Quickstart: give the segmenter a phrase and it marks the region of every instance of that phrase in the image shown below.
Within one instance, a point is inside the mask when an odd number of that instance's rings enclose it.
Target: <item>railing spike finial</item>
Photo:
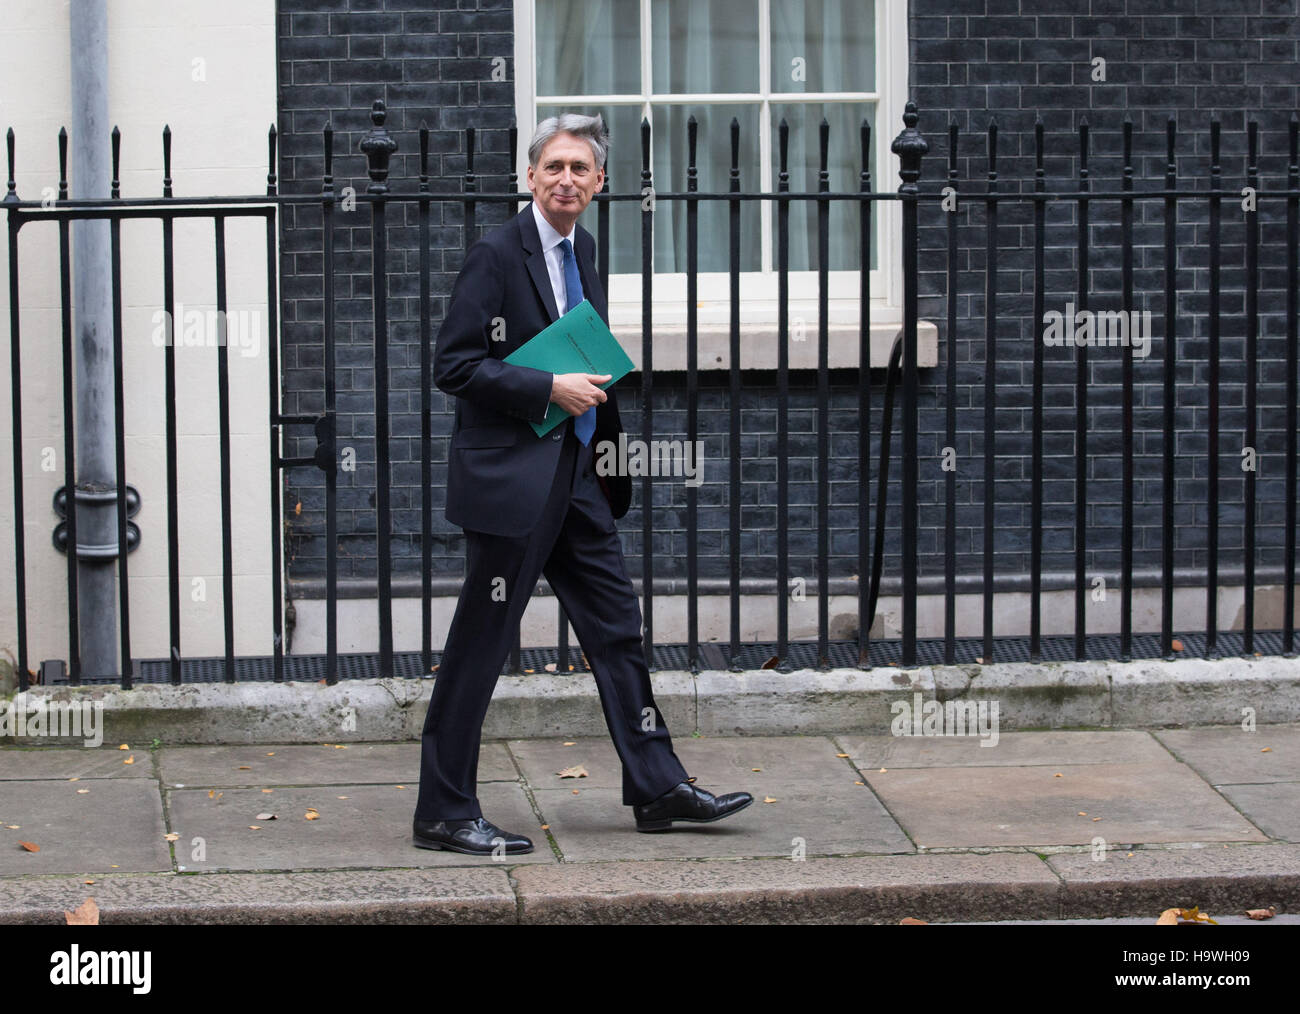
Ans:
[[[267,196],[275,196],[277,191],[277,144],[278,134],[276,126],[273,122],[268,130],[268,159]]]
[[[322,191],[325,196],[332,196],[334,191],[333,170],[333,134],[332,121],[327,120],[323,129],[323,149],[324,165],[322,181]]]
[[[163,190],[163,198],[169,198],[173,197],[173,182],[171,172],[171,151],[172,133],[169,125],[165,125],[162,135],[164,167]]]
[[[4,199],[4,203],[18,202],[16,190],[15,169],[15,135],[12,127],[8,127],[6,136],[8,177],[7,182],[7,192]]]
[[[67,167],[68,145],[68,133],[65,126],[61,126],[58,137],[59,159],[59,177],[58,200],[63,201],[68,200],[68,184]]]
[[[387,180],[389,173],[389,164],[392,154],[398,150],[398,142],[385,130],[386,110],[384,101],[376,99],[372,106],[371,118],[373,127],[360,143],[360,149],[366,155],[368,162],[368,172],[371,182],[367,188],[367,192],[373,194],[383,194],[388,192]]]
[[[429,175],[428,168],[430,137],[429,129],[425,121],[421,120],[418,134],[420,147],[419,166],[419,191],[423,193],[429,191]]]
[[[916,128],[919,118],[915,103],[911,101],[906,103],[903,119],[905,127],[891,144],[891,151],[899,156],[900,162],[899,174],[905,188],[915,189],[915,185],[919,179],[921,159],[929,151],[929,144]]]
[[[111,199],[120,199],[120,165],[121,133],[119,127],[114,125],[111,135],[112,164]]]

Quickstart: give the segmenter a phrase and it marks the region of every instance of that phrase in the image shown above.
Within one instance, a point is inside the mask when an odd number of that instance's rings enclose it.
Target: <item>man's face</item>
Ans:
[[[566,132],[559,132],[547,144],[539,157],[537,167],[528,166],[527,183],[539,208],[548,221],[562,234],[567,234],[574,222],[604,183],[604,170],[596,168],[591,143]]]

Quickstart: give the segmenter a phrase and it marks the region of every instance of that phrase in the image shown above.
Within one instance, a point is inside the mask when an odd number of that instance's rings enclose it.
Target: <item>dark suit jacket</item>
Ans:
[[[562,440],[552,438],[573,426],[572,417],[550,434],[539,438],[528,423],[542,422],[549,407],[552,374],[503,362],[504,358],[559,317],[531,203],[515,216],[471,245],[455,284],[434,353],[433,374],[437,388],[456,398],[456,417],[450,444],[445,515],[450,522],[463,528],[499,535],[526,535],[536,526],[556,472]],[[607,301],[595,268],[595,240],[589,232],[577,224],[574,247],[585,296],[608,325]],[[606,440],[617,442],[623,430],[612,384],[605,402],[597,406],[593,450]],[[625,516],[631,500],[631,479],[623,474],[599,477],[614,518]]]

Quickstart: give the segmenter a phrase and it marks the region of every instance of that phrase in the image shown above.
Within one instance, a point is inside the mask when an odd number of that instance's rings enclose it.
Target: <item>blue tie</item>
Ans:
[[[584,298],[579,272],[571,242],[566,238],[561,240],[566,295],[566,313],[581,303]],[[576,435],[583,445],[587,445],[594,433],[596,409],[592,407],[576,418],[574,426]]]

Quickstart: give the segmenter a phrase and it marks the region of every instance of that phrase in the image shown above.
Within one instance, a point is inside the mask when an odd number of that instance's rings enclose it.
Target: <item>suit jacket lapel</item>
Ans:
[[[550,316],[551,323],[558,319],[560,314],[557,308],[544,253],[530,202],[516,218],[520,230],[522,245],[527,253],[526,264],[530,277]]]

